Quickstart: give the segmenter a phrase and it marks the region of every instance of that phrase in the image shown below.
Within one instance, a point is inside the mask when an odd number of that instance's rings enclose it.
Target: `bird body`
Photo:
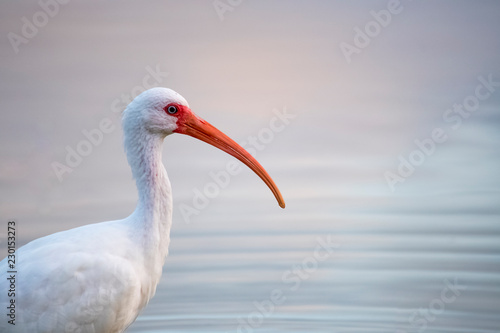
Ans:
[[[88,225],[50,235],[31,242],[17,251],[17,262],[16,301],[17,311],[16,326],[12,326],[4,319],[0,324],[0,332],[121,332],[134,321],[140,311],[154,294],[161,273],[150,268],[156,266],[141,247],[137,241],[136,226],[130,219]],[[8,290],[7,276],[3,276],[0,285],[1,290]],[[2,276],[7,265],[2,264]]]
[[[125,219],[88,225],[42,237],[16,250],[16,325],[9,324],[6,319],[0,320],[0,332],[52,332],[107,333],[122,332],[133,322],[155,293],[168,251],[172,218],[172,193],[170,183],[162,163],[161,149],[164,138],[169,134],[178,133],[189,135],[211,144],[231,154],[251,167],[269,185],[283,208],[284,203],[277,188],[262,167],[242,148],[202,119],[193,114],[184,98],[172,90],[165,88],[153,88],[136,97],[123,113],[124,146],[138,190],[138,203],[133,213]],[[0,307],[6,309],[9,303],[6,292],[9,288],[7,257],[0,262]]]

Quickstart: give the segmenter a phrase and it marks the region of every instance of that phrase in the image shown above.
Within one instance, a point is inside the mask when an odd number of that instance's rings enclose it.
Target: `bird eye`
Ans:
[[[178,110],[176,106],[172,105],[170,105],[169,107],[168,105],[167,112],[170,114],[174,114],[178,112]]]

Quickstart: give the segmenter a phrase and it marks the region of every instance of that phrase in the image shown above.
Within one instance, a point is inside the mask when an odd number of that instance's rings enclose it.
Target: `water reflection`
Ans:
[[[500,227],[496,216],[473,215],[467,218],[452,216],[413,216],[396,215],[339,219],[333,218],[328,225],[323,220],[307,221],[300,230],[284,230],[269,233],[265,225],[272,222],[266,221],[232,231],[202,233],[207,224],[189,231],[185,229],[173,234],[171,252],[164,269],[164,277],[153,300],[129,331],[134,332],[162,332],[167,331],[202,332],[420,332],[497,332],[500,322],[498,311],[500,307]],[[326,260],[310,264],[319,238],[324,238],[330,234],[339,246]],[[281,296],[274,303],[272,293],[280,290]],[[281,226],[286,221],[271,220]],[[318,225],[325,229],[318,232]],[[367,230],[360,227],[370,225]]]

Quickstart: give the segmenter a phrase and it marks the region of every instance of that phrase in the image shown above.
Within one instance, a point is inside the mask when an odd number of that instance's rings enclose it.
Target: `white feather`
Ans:
[[[124,142],[128,160],[137,185],[139,200],[134,213],[126,219],[89,225],[57,233],[33,241],[16,250],[16,326],[8,324],[5,314],[0,321],[0,332],[93,332],[123,332],[135,319],[154,294],[161,275],[163,265],[168,252],[169,238],[172,216],[172,204],[171,187],[161,160],[161,147],[164,137],[176,129],[176,119],[166,114],[162,109],[166,104],[173,102],[188,106],[186,100],[174,91],[164,88],[153,88],[141,94],[132,101],[123,114]],[[0,262],[0,307],[6,311],[10,298],[6,295],[9,288],[7,258]]]

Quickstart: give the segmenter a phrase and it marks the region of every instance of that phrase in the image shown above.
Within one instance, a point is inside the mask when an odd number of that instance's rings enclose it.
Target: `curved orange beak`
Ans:
[[[285,202],[278,188],[272,179],[262,166],[247,151],[234,141],[209,123],[195,115],[192,111],[185,109],[183,114],[177,121],[178,127],[174,132],[188,135],[205,142],[224,151],[241,161],[257,174],[267,185],[273,193],[277,200],[281,208],[285,208]]]

